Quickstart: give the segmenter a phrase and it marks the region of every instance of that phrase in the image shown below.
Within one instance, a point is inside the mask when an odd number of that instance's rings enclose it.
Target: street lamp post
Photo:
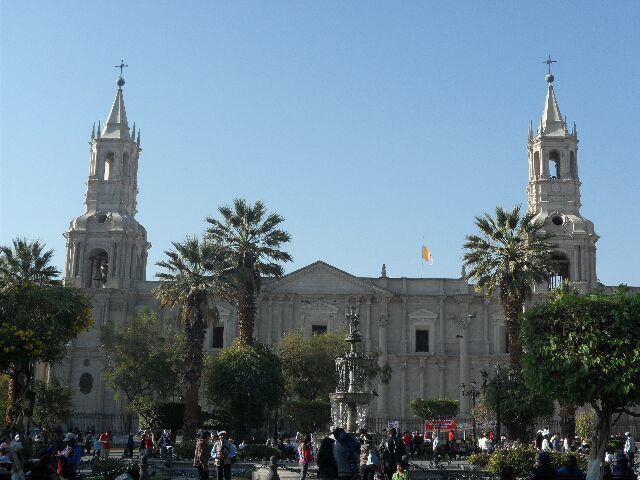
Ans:
[[[464,383],[461,384],[461,393],[463,396],[467,396],[471,398],[472,402],[472,427],[474,446],[476,441],[476,421],[475,416],[476,398],[481,395],[481,391],[477,389],[477,385],[475,379],[471,383],[471,389],[467,390]]]
[[[500,443],[501,435],[501,402],[504,397],[505,387],[507,387],[511,379],[511,375],[510,370],[507,380],[504,379],[502,373],[503,366],[497,363],[495,366],[495,374],[494,381],[496,390],[495,394],[496,400],[496,441]],[[483,380],[483,385],[482,389],[485,390],[487,386],[489,373],[484,369],[481,373]]]

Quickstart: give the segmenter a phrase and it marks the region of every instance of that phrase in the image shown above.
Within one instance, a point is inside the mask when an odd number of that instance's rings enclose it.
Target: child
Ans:
[[[397,471],[393,474],[392,479],[393,480],[410,480],[409,473],[405,470],[403,462],[399,462],[397,465]]]

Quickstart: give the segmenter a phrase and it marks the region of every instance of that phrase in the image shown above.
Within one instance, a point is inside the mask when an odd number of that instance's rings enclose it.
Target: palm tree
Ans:
[[[533,214],[528,213],[521,217],[520,206],[516,206],[511,212],[496,206],[495,219],[488,214],[475,218],[475,223],[481,235],[467,235],[464,247],[463,263],[468,270],[468,278],[475,282],[477,290],[484,290],[489,298],[497,291],[499,301],[506,316],[510,367],[520,369],[522,354],[522,347],[518,339],[519,329],[518,317],[522,313],[525,302],[536,284],[547,282],[552,272],[551,260],[553,249],[549,241],[550,235],[541,231],[543,224],[533,220]]]
[[[257,297],[261,288],[261,280],[263,276],[281,277],[284,272],[283,268],[278,262],[292,261],[292,257],[280,249],[281,245],[291,240],[290,234],[278,227],[285,219],[276,213],[267,214],[265,204],[258,200],[252,206],[243,199],[234,199],[233,207],[222,206],[218,209],[223,218],[222,221],[212,218],[205,219],[212,225],[207,231],[207,239],[220,246],[226,251],[234,266],[235,289],[232,293],[232,299],[238,308],[239,341],[246,345],[252,344],[256,310]]]
[[[27,283],[41,285],[56,283],[55,279],[61,272],[50,263],[53,256],[53,250],[46,250],[46,245],[39,240],[31,240],[17,237],[12,240],[12,246],[0,246],[0,288]],[[35,365],[33,361],[23,361],[17,359],[9,368],[9,380],[7,396],[7,409],[5,417],[5,423],[15,426],[20,416],[26,415],[30,417],[33,410],[35,395],[33,391],[33,379]],[[20,404],[26,406],[26,411],[21,411]]]
[[[162,307],[179,308],[179,321],[185,330],[185,368],[183,380],[185,412],[184,413],[183,438],[188,439],[193,438],[198,422],[198,403],[203,364],[203,348],[208,320],[217,321],[218,315],[217,308],[209,302],[216,297],[226,297],[227,277],[230,270],[230,265],[224,252],[214,244],[199,241],[197,237],[188,237],[184,243],[173,242],[174,250],[164,251],[169,259],[156,263],[166,271],[155,274],[161,283],[153,292]]]
[[[24,282],[41,284],[51,283],[61,273],[58,269],[50,264],[53,256],[53,250],[45,250],[46,246],[39,240],[30,241],[25,238],[16,238],[12,240],[12,246],[0,246],[0,281],[3,285],[12,284],[19,284]]]

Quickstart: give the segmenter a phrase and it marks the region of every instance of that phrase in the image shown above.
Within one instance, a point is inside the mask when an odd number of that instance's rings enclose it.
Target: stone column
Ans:
[[[489,347],[490,343],[489,336],[489,306],[490,304],[486,297],[483,301],[483,311],[482,309],[483,321],[483,351],[485,355],[490,355],[490,351]]]
[[[464,383],[466,388],[470,388],[470,369],[469,346],[469,339],[470,331],[469,327],[471,319],[466,316],[466,308],[459,318],[459,329],[460,351],[460,357],[459,361],[460,369],[460,384]],[[468,397],[464,396],[460,393],[459,397],[460,401],[460,413],[467,414],[469,413]]]
[[[440,360],[437,362],[438,374],[438,399],[444,399],[446,390],[445,387],[445,374],[446,364],[444,360]]]
[[[378,333],[379,365],[380,367],[384,367],[388,362],[387,345],[387,326],[388,320],[387,305],[388,299],[383,299],[381,306],[382,310],[378,319],[379,332]],[[379,393],[377,413],[379,417],[388,418],[388,384],[379,383]]]
[[[371,319],[372,313],[372,299],[367,297],[366,301],[365,316],[366,328],[365,343],[365,347],[366,351],[372,351],[372,323]]]
[[[401,328],[400,350],[401,354],[407,354],[407,334],[408,336],[407,329],[407,297],[403,295],[402,300]]]
[[[288,327],[287,331],[289,331],[295,328],[294,307],[294,298],[292,295],[288,300]]]
[[[579,247],[577,246],[573,248],[572,254],[573,258],[571,265],[571,270],[570,274],[571,276],[571,280],[575,282],[580,280],[579,263]]]
[[[406,390],[407,384],[407,361],[403,360],[400,365],[401,369],[400,402],[400,415],[403,419],[407,417],[407,394]]]
[[[438,329],[436,353],[439,354],[444,355],[446,352],[444,341],[445,337],[445,304],[446,296],[444,297],[440,297],[439,302],[439,308]]]
[[[426,398],[427,371],[426,367],[427,363],[427,359],[423,357],[419,359],[419,394],[421,398]]]
[[[268,345],[272,345],[273,341],[272,333],[273,327],[273,297],[269,295],[268,300],[267,310],[266,329],[266,334],[265,338]]]

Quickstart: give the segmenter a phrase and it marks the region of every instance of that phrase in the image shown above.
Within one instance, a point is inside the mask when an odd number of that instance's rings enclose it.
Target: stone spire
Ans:
[[[553,78],[551,78],[551,81],[548,81],[548,85],[544,108],[541,120],[542,128],[542,133],[547,136],[564,136],[566,125],[561,114],[552,84]]]
[[[102,134],[102,138],[112,138],[126,140],[130,139],[129,129],[127,120],[122,87],[125,83],[124,78],[120,77],[117,82],[118,87],[114,101]]]

